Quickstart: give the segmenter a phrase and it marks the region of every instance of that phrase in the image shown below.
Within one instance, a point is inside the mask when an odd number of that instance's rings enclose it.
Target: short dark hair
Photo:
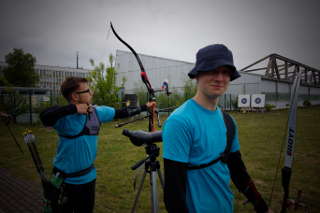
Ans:
[[[67,77],[61,85],[61,87],[60,89],[63,96],[67,101],[70,101],[71,99],[71,94],[78,89],[80,85],[78,84],[83,83],[88,83],[88,80],[86,78],[76,77]]]

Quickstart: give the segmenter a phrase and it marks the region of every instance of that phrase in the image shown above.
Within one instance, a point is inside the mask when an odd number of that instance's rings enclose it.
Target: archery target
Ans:
[[[244,95],[238,95],[238,106],[239,108],[250,107],[250,95],[246,95],[248,94]]]
[[[265,94],[253,94],[251,97],[251,106],[257,108],[264,108],[265,106]]]

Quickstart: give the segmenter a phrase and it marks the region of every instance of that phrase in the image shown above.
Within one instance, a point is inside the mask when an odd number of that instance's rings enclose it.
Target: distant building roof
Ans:
[[[13,92],[13,91],[17,91],[21,94],[35,94],[42,95],[47,93],[51,89],[36,88],[32,87],[0,87],[0,94],[9,94]]]
[[[78,72],[82,72],[86,73],[90,71],[89,69],[80,68],[76,69],[78,68],[67,67],[55,66],[47,65],[35,64],[35,69],[47,70],[60,71]],[[0,61],[0,66],[7,66],[7,63],[2,61]]]

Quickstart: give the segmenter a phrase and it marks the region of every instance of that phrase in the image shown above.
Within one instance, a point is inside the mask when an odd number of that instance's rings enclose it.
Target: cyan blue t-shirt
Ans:
[[[206,109],[200,105],[194,100],[190,99],[173,112],[166,121],[163,130],[163,158],[185,163],[192,165],[198,165],[205,164],[219,157],[222,152],[224,152],[226,145],[226,128],[221,110],[218,106],[214,111]],[[230,188],[230,175],[228,167],[225,163],[218,161],[218,162],[206,168],[195,170],[187,170],[186,200],[189,213],[210,213],[214,212],[225,213],[229,213],[233,212],[233,194]],[[240,147],[238,139],[238,132],[236,127],[235,135],[232,146],[231,152],[237,151]]]
[[[57,151],[56,155],[54,159],[54,166],[58,168],[66,173],[71,173],[75,172],[80,171],[89,167],[93,164],[96,158],[98,138],[98,136],[94,135],[83,135],[76,138],[71,139],[63,137],[59,137]],[[53,127],[58,133],[58,135],[76,135],[82,131],[84,127],[86,120],[86,115],[82,114],[73,114],[64,117],[58,120]],[[103,106],[95,106],[96,111],[99,121],[103,123],[113,120],[115,113],[115,109],[111,107]],[[96,169],[92,169],[88,174],[78,177],[68,178],[64,179],[66,183],[75,184],[82,184],[90,182],[96,178]]]

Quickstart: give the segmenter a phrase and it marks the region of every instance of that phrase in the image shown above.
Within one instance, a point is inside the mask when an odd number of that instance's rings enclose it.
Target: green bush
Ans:
[[[196,93],[196,85],[191,81],[193,80],[186,80],[184,85],[183,92],[184,90],[183,98],[184,96],[184,101],[185,101],[193,97]]]
[[[271,104],[266,104],[265,108],[267,112],[271,111],[274,107],[275,109],[275,105]]]

